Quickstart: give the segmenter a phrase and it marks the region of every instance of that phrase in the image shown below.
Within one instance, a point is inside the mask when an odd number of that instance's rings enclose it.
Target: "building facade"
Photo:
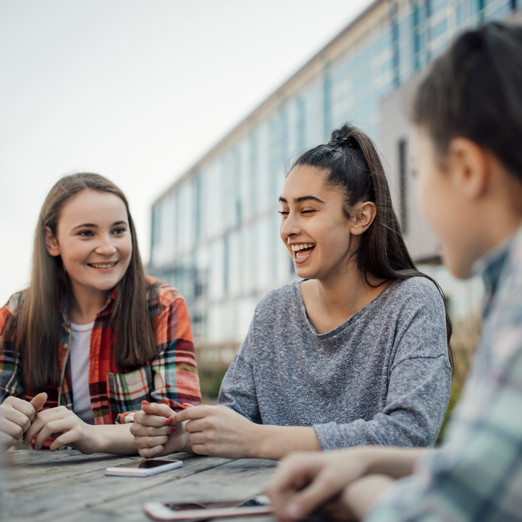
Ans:
[[[332,130],[348,120],[372,136],[383,153],[396,210],[400,218],[408,245],[416,261],[437,277],[454,303],[455,314],[481,291],[476,283],[457,285],[439,265],[435,239],[423,222],[412,194],[412,180],[407,164],[408,149],[407,122],[399,111],[401,103],[430,61],[444,51],[460,32],[490,20],[510,17],[517,9],[517,0],[377,0],[227,135],[155,201],[152,210],[152,220],[150,272],[178,288],[185,297],[191,318],[197,347],[219,347],[222,359],[230,358],[245,336],[257,302],[269,291],[296,278],[291,258],[279,237],[278,199],[288,166],[306,149],[327,141]]]

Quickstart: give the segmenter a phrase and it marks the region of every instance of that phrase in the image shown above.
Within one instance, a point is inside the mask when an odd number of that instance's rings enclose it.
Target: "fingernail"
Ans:
[[[167,425],[171,424],[172,420],[173,419],[167,418],[166,418],[164,422],[165,425]]]
[[[143,400],[142,402],[141,400],[141,403],[146,405],[150,405],[151,404],[147,401]]]
[[[177,427],[175,426],[171,426],[170,429],[171,433],[175,432],[176,430],[177,432]]]
[[[297,519],[301,518],[301,510],[300,506],[296,503],[295,502],[291,502],[287,505],[286,509],[286,513],[289,517],[293,519]]]

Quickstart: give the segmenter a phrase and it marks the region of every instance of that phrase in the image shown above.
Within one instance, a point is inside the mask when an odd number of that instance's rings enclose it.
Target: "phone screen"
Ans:
[[[231,508],[256,507],[270,505],[267,497],[260,495],[253,498],[246,500],[222,502],[191,503],[164,504],[170,511],[181,511],[199,509]]]
[[[168,460],[154,459],[147,459],[149,460],[136,461],[136,462],[115,466],[117,468],[122,468],[143,469],[149,469],[154,468],[168,464],[173,462]]]

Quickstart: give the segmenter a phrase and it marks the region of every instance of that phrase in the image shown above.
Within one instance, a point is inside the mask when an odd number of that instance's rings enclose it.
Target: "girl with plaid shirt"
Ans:
[[[54,451],[65,444],[86,453],[103,452],[130,454],[137,452],[130,430],[134,411],[140,409],[142,401],[161,403],[179,411],[186,405],[200,404],[200,393],[189,317],[184,300],[174,288],[145,276],[138,248],[136,234],[127,201],[121,190],[108,180],[96,174],[82,173],[64,177],[57,182],[48,195],[41,210],[35,236],[31,283],[28,289],[13,296],[0,312],[0,444],[10,447],[23,437],[24,443],[39,449],[45,446]],[[184,446],[186,435],[182,428],[174,431],[168,442],[171,452]]]

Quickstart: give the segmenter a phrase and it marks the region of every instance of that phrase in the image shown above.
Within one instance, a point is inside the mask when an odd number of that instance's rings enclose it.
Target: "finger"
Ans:
[[[287,516],[295,520],[303,518],[307,516],[340,494],[347,484],[343,484],[332,470],[328,469],[324,469],[317,476],[310,484],[310,485],[291,497],[286,506],[285,510]]]
[[[265,488],[265,493],[270,499],[277,517],[282,520],[292,520],[294,517],[288,517],[286,513],[286,508],[287,504],[292,497],[310,483],[323,467],[323,463],[315,455],[309,454],[293,454],[280,462],[272,479]]]
[[[159,445],[152,448],[145,448],[139,449],[139,453],[141,457],[148,458],[152,458],[159,455],[164,449],[163,445]]]
[[[70,430],[72,426],[71,425],[70,419],[61,419],[49,422],[45,424],[39,433],[36,440],[34,444],[35,449],[41,449],[45,441],[53,436],[53,434],[61,433]]]
[[[139,449],[149,448],[153,448],[159,445],[164,446],[168,441],[169,437],[164,435],[163,436],[153,437],[135,437],[134,441],[134,445]]]
[[[190,433],[202,432],[208,430],[210,427],[205,417],[204,419],[200,419],[188,421],[185,425],[185,430]]]
[[[203,444],[197,444],[192,446],[192,452],[199,455],[209,455],[205,445]]]
[[[193,433],[189,434],[188,439],[189,443],[193,445],[203,444],[208,443],[210,439],[208,435],[204,433],[200,432],[196,432],[198,433]]]
[[[9,408],[4,413],[4,418],[8,421],[19,426],[22,431],[22,434],[26,432],[29,428],[31,424],[29,417],[25,414],[18,410],[13,408]],[[22,435],[18,436],[19,439]]]
[[[166,425],[170,425],[173,421],[171,419],[164,416],[160,416],[146,413],[143,411],[139,411],[134,414],[134,422],[142,425],[154,427],[162,427]]]
[[[61,433],[54,432],[54,440],[49,447],[50,450],[53,451],[59,450],[62,446],[69,446],[74,447],[75,443],[80,441],[81,435],[81,431],[73,428],[65,432]]]
[[[14,411],[18,411],[30,418],[35,415],[34,408],[28,401],[15,397],[8,397],[4,402],[2,406],[6,415],[9,410]]]
[[[178,423],[182,422],[186,420],[194,420],[203,418],[207,416],[211,413],[215,413],[217,409],[216,407],[208,406],[197,406],[188,408],[177,413],[173,419],[173,422]]]
[[[47,401],[48,397],[47,393],[43,392],[34,397],[31,401],[30,403],[33,407],[35,411],[35,414],[38,413],[45,404]]]
[[[28,445],[32,440],[42,429],[48,422],[51,422],[62,418],[69,413],[66,409],[60,407],[41,411],[37,413],[29,429],[26,433],[24,439],[26,445]]]
[[[146,402],[148,401],[142,401],[142,411],[148,414],[165,417],[171,417],[176,414],[170,407],[165,404],[151,403]]]
[[[11,445],[15,443],[23,436],[23,432],[22,427],[18,424],[6,419],[2,422],[1,432],[12,439]]]
[[[156,436],[169,435],[175,431],[177,427],[165,426],[159,428],[146,426],[144,425],[133,423],[130,428],[131,434],[136,437],[152,437]]]
[[[4,431],[0,431],[0,444],[1,448],[0,449],[7,449],[9,448],[17,442],[17,439],[14,438],[5,432]]]

